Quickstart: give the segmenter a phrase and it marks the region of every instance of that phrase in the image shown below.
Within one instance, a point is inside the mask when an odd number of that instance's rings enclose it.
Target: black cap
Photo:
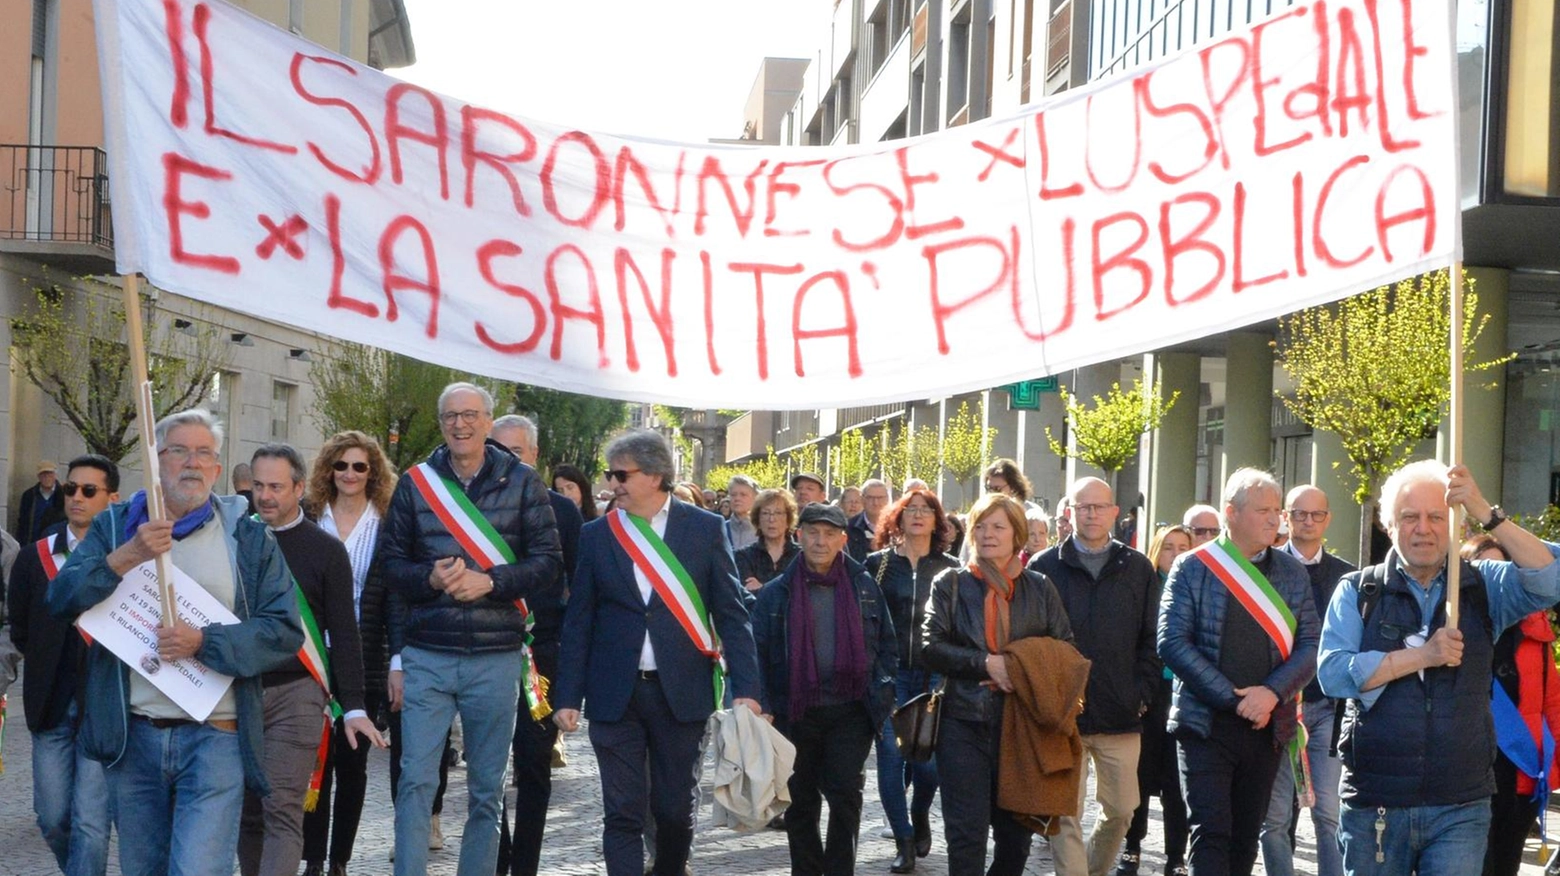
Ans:
[[[822,489],[827,489],[827,485],[820,476],[809,472],[797,473],[792,477],[789,483],[790,488],[795,492],[798,482],[805,480],[814,482]]]
[[[847,521],[844,511],[837,506],[831,504],[817,503],[812,503],[803,508],[800,515],[799,526],[804,526],[810,523],[822,523],[834,526],[842,530],[847,529]]]

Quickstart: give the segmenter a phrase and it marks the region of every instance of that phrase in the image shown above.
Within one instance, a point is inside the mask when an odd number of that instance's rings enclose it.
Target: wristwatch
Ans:
[[[1490,511],[1490,515],[1489,520],[1481,523],[1482,528],[1487,532],[1491,532],[1504,521],[1508,520],[1507,516],[1499,505],[1492,505]]]

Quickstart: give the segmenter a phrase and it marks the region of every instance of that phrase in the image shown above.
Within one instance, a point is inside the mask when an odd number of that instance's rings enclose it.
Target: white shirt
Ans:
[[[662,507],[649,521],[652,529],[657,536],[664,539],[672,498],[669,492]],[[654,671],[658,668],[647,627],[641,650],[639,669],[643,671]],[[648,607],[653,595],[653,585],[636,563],[634,569],[635,577],[643,600]]]
[[[1293,540],[1286,542],[1282,549],[1297,559],[1303,564],[1308,566],[1320,564],[1324,553],[1324,546],[1319,546],[1314,556],[1310,558],[1304,556],[1295,545]]]

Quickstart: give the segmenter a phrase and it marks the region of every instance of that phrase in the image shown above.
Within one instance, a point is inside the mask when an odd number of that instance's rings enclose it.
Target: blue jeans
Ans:
[[[37,823],[62,872],[68,876],[101,876],[106,872],[111,820],[107,783],[102,764],[86,757],[77,739],[77,707],[72,703],[65,720],[55,727],[32,735],[33,800]]]
[[[901,757],[891,721],[886,721],[877,746],[878,788],[881,802],[896,838],[902,840],[910,838],[913,832],[906,795],[907,782],[913,786],[913,810],[923,817],[930,809],[939,784],[935,759],[924,762],[907,762]],[[901,705],[920,693],[932,690],[941,682],[941,676],[917,669],[899,669],[896,679],[896,705]]]
[[[1340,826],[1345,872],[1350,876],[1462,876],[1482,872],[1491,812],[1488,797],[1471,802],[1453,805],[1389,808],[1380,811],[1387,825],[1381,841],[1384,862],[1376,863],[1377,846],[1375,828],[1378,812],[1377,807],[1343,805]]]
[[[119,854],[123,876],[232,876],[245,786],[239,735],[203,724],[189,724],[163,729],[153,727],[146,719],[130,716],[125,752],[118,763],[106,770],[120,835]]]
[[[1311,810],[1317,845],[1317,876],[1343,876],[1342,854],[1338,843],[1339,793],[1342,764],[1340,757],[1328,756],[1334,724],[1334,699],[1324,698],[1303,703],[1304,722],[1310,738],[1307,747],[1315,803]],[[1293,849],[1290,838],[1290,825],[1294,810],[1295,784],[1287,753],[1276,773],[1270,805],[1261,830],[1261,850],[1265,872],[1270,876],[1294,876]]]
[[[395,876],[421,876],[427,871],[428,837],[434,796],[439,784],[439,764],[444,754],[446,735],[457,711],[462,721],[467,768],[468,814],[461,837],[458,876],[492,876],[496,869],[503,782],[517,715],[521,663],[519,650],[470,654],[441,652],[406,646],[401,653],[405,682],[401,727],[403,738],[401,773],[395,801]]]

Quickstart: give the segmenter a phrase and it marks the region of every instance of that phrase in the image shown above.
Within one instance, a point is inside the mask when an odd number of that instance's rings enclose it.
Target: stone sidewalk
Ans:
[[[583,731],[568,737],[568,766],[554,772],[554,792],[542,862],[542,871],[549,874],[602,874],[600,789],[594,760]],[[0,876],[48,876],[58,871],[38,832],[31,809],[30,738],[22,719],[20,683],[9,692],[11,705],[3,746],[5,773],[0,776]],[[790,871],[784,832],[768,830],[745,834],[710,826],[707,784],[691,865],[698,876],[779,876]],[[356,876],[377,876],[391,872],[388,856],[393,836],[393,818],[389,800],[387,752],[374,751],[370,759],[369,796],[349,872]],[[881,807],[877,804],[875,758],[869,756],[865,810],[857,867],[860,874],[886,874],[895,852],[893,841],[879,837]],[[455,876],[465,805],[465,769],[458,766],[451,770],[442,823],[447,841],[445,849],[429,853],[429,876]],[[1154,809],[1141,872],[1147,876],[1163,872],[1162,829],[1158,809]],[[946,873],[939,802],[933,813],[934,845],[932,855],[919,863],[917,873]],[[1298,873],[1315,874],[1314,841],[1308,818],[1301,818],[1301,848],[1295,865]],[[1053,873],[1048,844],[1037,839],[1026,874]],[[1541,867],[1524,865],[1523,876],[1540,876]],[[109,874],[119,874],[116,854],[111,854]],[[1085,822],[1091,822],[1097,810],[1090,809]]]

